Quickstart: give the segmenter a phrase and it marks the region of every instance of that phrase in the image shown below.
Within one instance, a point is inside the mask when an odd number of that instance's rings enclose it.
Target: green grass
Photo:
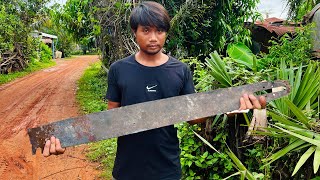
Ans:
[[[24,70],[20,72],[16,72],[7,74],[0,74],[0,85],[3,84],[7,83],[16,79],[20,77],[26,76],[27,75],[33,72],[50,67],[51,67],[57,64],[56,63],[55,61],[52,61],[48,62],[34,62],[29,64],[29,67]]]
[[[93,64],[86,70],[84,74],[78,82],[77,100],[80,105],[82,110],[85,114],[89,113],[98,112],[106,109],[108,104],[103,100],[106,92],[107,86],[107,77],[101,68],[101,62]],[[88,159],[94,162],[100,162],[102,171],[101,177],[107,179],[112,179],[112,170],[115,156],[116,152],[116,139],[111,139],[89,144],[89,150],[86,155]]]

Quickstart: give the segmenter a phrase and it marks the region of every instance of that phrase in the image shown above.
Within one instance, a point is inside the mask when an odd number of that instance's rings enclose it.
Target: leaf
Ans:
[[[223,179],[224,180],[226,180],[232,177],[237,175],[241,175],[241,172],[237,172],[233,174],[232,174],[229,176]]]
[[[320,141],[318,140],[312,139],[301,135],[293,132],[291,131],[289,131],[280,127],[273,125],[276,127],[279,129],[280,129],[285,132],[302,140],[315,145],[319,147],[320,147]]]
[[[297,148],[306,142],[302,140],[297,140],[293,142],[284,148],[278,151],[268,158],[261,160],[265,162],[268,161],[269,161],[268,163],[263,166],[265,166],[271,164],[271,163],[285,155],[292,150],[296,149]]]
[[[209,72],[216,81],[217,81],[225,87],[231,87],[232,85],[232,83],[231,78],[226,69],[226,65],[221,59],[219,55],[215,50],[214,53],[210,53],[210,58],[206,58],[206,64],[210,69],[211,71]]]
[[[320,147],[317,147],[315,151],[313,164],[314,168],[314,174],[316,174],[319,168],[320,162]]]
[[[291,121],[284,117],[277,114],[274,114],[276,113],[269,111],[271,112],[268,112],[271,116],[273,120],[279,121],[279,122],[284,124],[289,125],[296,127],[301,127],[301,125]]]
[[[201,139],[199,140],[201,140],[211,148],[215,151],[220,154],[221,153],[217,150],[206,140],[194,131],[192,130],[195,135],[199,138]]]
[[[317,146],[311,146],[301,157],[296,165],[293,173],[292,174],[293,177],[301,167],[307,160],[312,154],[315,151],[316,147]]]
[[[239,42],[238,43],[230,44],[228,45],[227,50],[228,55],[232,58],[237,62],[245,65],[251,69],[253,69],[253,58],[254,56],[250,49],[244,44]]]
[[[311,128],[310,124],[309,123],[309,119],[304,115],[302,111],[293,104],[290,100],[286,99],[284,99],[285,102],[291,110],[297,117],[306,127]]]
[[[240,172],[242,172],[245,177],[247,177],[247,179],[251,180],[255,180],[254,176],[250,173],[242,163],[231,150],[232,149],[228,148],[229,151],[226,151],[226,152],[238,168],[239,168]]]

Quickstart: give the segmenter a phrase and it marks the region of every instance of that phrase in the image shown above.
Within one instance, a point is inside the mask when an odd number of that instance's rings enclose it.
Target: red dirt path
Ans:
[[[68,148],[65,154],[57,156],[52,156],[45,158],[42,156],[39,148],[36,155],[31,155],[31,145],[27,133],[28,128],[33,127],[50,122],[80,115],[79,109],[75,99],[76,87],[76,82],[90,64],[98,61],[98,56],[81,56],[68,61],[62,60],[57,60],[57,66],[37,72],[8,84],[0,86],[0,179],[60,179],[66,179],[70,180],[81,179],[97,179],[98,171],[94,169],[98,164],[89,163],[85,158],[86,145],[76,147]]]

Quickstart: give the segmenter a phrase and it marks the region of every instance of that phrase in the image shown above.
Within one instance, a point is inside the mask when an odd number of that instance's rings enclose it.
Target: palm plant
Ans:
[[[291,152],[296,152],[305,151],[296,165],[294,170],[292,176],[296,174],[301,167],[311,155],[315,152],[314,157],[314,173],[318,172],[320,160],[320,145],[319,120],[316,120],[317,116],[316,112],[311,110],[319,108],[318,100],[320,89],[320,72],[319,63],[311,63],[307,65],[307,67],[289,68],[285,67],[285,63],[281,62],[281,68],[278,72],[277,78],[284,79],[289,81],[292,87],[291,93],[288,97],[274,101],[270,103],[274,110],[270,111],[269,114],[275,123],[272,127],[267,128],[269,132],[260,132],[257,134],[262,134],[278,138],[284,138],[288,139],[289,143],[288,145],[265,159],[262,161],[268,165]],[[307,70],[303,73],[304,68]]]

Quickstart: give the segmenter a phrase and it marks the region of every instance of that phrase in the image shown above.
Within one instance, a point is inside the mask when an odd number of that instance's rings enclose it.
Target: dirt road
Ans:
[[[8,84],[0,86],[0,179],[12,180],[22,179],[26,180],[31,179],[65,179],[69,180],[82,179],[95,179],[99,172],[95,170],[96,164],[89,163],[85,158],[85,153],[87,146],[83,145],[78,147],[68,148],[65,154],[58,156],[51,156],[47,158],[42,157],[39,149],[36,156],[31,154],[31,147],[27,133],[27,128],[33,127],[57,120],[79,115],[79,109],[76,103],[75,96],[77,86],[76,82],[89,64],[98,61],[98,56],[81,56],[68,61],[62,60],[57,60],[57,66],[37,72]]]

